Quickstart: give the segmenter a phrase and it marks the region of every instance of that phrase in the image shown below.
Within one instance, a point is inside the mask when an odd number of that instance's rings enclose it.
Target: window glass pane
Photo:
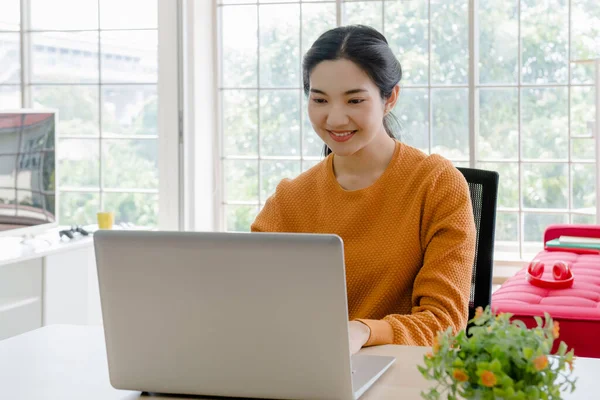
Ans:
[[[12,85],[0,85],[0,109],[16,109],[21,108],[21,95],[20,86]]]
[[[102,0],[100,3],[100,29],[158,29],[158,23],[157,14],[158,4],[157,0],[129,0],[125,1],[119,0]]]
[[[393,113],[398,119],[402,128],[400,134],[402,141],[429,154],[429,97],[427,89],[418,89],[402,88],[399,98],[394,108]]]
[[[2,0],[0,3],[0,31],[20,31],[20,0]]]
[[[522,78],[525,83],[566,83],[568,74],[567,62],[568,58],[568,0],[547,0],[542,2],[537,0],[521,0],[522,67]]]
[[[600,3],[596,0],[571,0],[571,60],[579,60],[594,59],[600,57]],[[582,63],[572,64],[572,79],[573,83],[594,83],[594,63]]]
[[[99,177],[100,173],[99,164],[99,140],[95,139],[59,139],[59,178],[58,183],[60,188],[95,188],[99,186]]]
[[[519,220],[519,215],[516,213],[508,213],[498,212],[496,218],[496,226],[494,248],[494,259],[499,260],[509,260],[520,261],[520,243],[517,236],[520,229]],[[500,236],[503,239],[499,239]]]
[[[479,78],[481,83],[516,83],[518,78],[518,0],[506,0],[502,1],[492,0],[479,0]]]
[[[572,207],[578,211],[595,212],[596,202],[596,176],[597,172],[595,164],[572,164],[572,185],[573,189],[572,196]]]
[[[434,89],[432,92],[432,108],[433,116],[432,139],[432,153],[437,153],[452,160],[468,160],[469,150],[468,120],[469,116],[468,97],[468,89]]]
[[[596,225],[597,224],[596,217],[595,215],[588,215],[572,214],[571,217],[571,223],[576,224]]]
[[[336,4],[332,2],[331,3],[315,4],[302,4],[302,55],[304,55],[320,35],[331,28],[335,27],[336,23]]]
[[[571,71],[572,83],[577,84],[583,83],[586,84],[594,84],[595,68],[595,64],[592,62],[570,62],[571,67]]]
[[[342,9],[342,25],[359,24],[370,26],[382,33],[382,1],[358,1],[356,2],[343,2]]]
[[[154,227],[158,225],[158,201],[159,199],[157,194],[139,193],[103,193],[104,210],[114,212],[115,216],[115,224],[131,224],[141,227]]]
[[[587,160],[591,161],[595,160],[595,139],[585,139],[571,139],[572,147],[571,146],[573,160],[578,161],[582,161]]]
[[[498,198],[497,203],[498,207],[515,208],[519,208],[519,184],[518,186],[519,179],[518,164],[514,163],[478,163],[478,168],[499,172],[499,179]]]
[[[55,213],[54,209],[55,205],[55,196],[51,195],[46,195],[39,191],[17,190],[16,193],[17,208],[8,207],[9,215],[15,215],[24,219],[33,219],[40,223],[45,223],[54,222],[55,218]]]
[[[466,84],[468,80],[468,0],[446,0],[437,2],[431,2],[431,74],[433,83],[456,84]]]
[[[17,199],[18,205],[17,210],[17,216],[36,219],[37,220],[46,221],[50,222],[54,220],[53,215],[53,210],[54,202],[51,201],[48,205],[45,200],[51,200],[38,191],[21,190],[17,190]]]
[[[222,90],[223,102],[223,151],[225,156],[238,155],[252,155],[256,156],[258,153],[258,139],[257,120],[258,116],[257,101],[257,90]]]
[[[303,156],[317,157],[321,156],[324,143],[314,130],[310,121],[307,110],[307,102],[309,101],[306,96],[302,95],[302,119],[303,141]]]
[[[118,85],[112,86],[102,85],[102,134],[104,137],[114,135],[158,135],[157,107],[158,101],[155,85]]]
[[[0,186],[0,217],[5,216],[16,216],[16,189],[4,189]],[[0,162],[2,162],[1,157],[0,158]]]
[[[497,241],[518,242],[518,230],[519,226],[518,215],[517,213],[511,213],[498,211],[496,217],[495,239]]]
[[[260,87],[300,87],[299,30],[299,5],[274,5],[259,7],[260,55]]]
[[[518,213],[499,212],[496,215],[495,239],[494,246],[494,258],[502,260],[519,260],[519,247],[520,249],[519,236],[520,226]]]
[[[60,225],[82,225],[95,224],[97,220],[96,214],[99,210],[99,193],[89,193],[67,192],[61,191],[59,197],[59,209],[60,207],[59,222]]]
[[[394,1],[385,3],[385,10],[384,14],[385,20],[384,33],[393,51],[401,63],[403,74],[401,82],[405,85],[416,84],[428,84],[428,1]]]
[[[306,171],[311,168],[320,163],[322,161],[320,160],[303,160],[302,163],[302,171]]]
[[[567,88],[532,88],[523,90],[522,95],[522,145],[523,157],[529,159],[568,159],[568,123]]]
[[[32,93],[33,103],[35,107],[46,108],[55,108],[59,111],[58,115],[59,127],[58,131],[59,136],[70,135],[93,135],[97,136],[99,133],[99,123],[98,86],[72,86],[50,85],[48,86],[32,86]]]
[[[263,203],[274,193],[279,182],[285,178],[294,178],[300,173],[301,161],[295,161],[265,160],[261,160],[261,194],[260,198]]]
[[[595,91],[593,86],[583,87],[573,86],[575,87],[571,87],[571,136],[593,136],[593,129],[595,118]]]
[[[222,52],[222,86],[231,88],[244,87],[256,88],[258,86],[257,79],[257,63],[258,43],[257,32],[258,28],[257,19],[257,6],[230,6],[232,7],[221,7],[221,14],[222,22],[221,26],[222,32],[221,42]]]
[[[101,51],[102,55],[101,66],[101,79],[103,83],[156,83],[158,79],[158,30],[138,31],[117,31],[101,32]]]
[[[517,89],[508,88],[510,89],[480,89],[479,94],[479,134],[477,142],[477,158],[481,160],[492,159],[518,159],[518,93]]]
[[[20,56],[20,35],[17,33],[8,33],[0,32],[0,60],[2,60],[2,68],[0,71],[0,84],[13,83],[20,83],[21,79]]]
[[[568,185],[567,180],[568,166],[564,163],[535,163],[537,164],[523,163],[523,177],[522,194],[524,207],[531,208],[567,208]]]
[[[17,155],[12,155],[0,154],[0,188],[4,189],[9,188],[14,188],[15,184],[15,166],[17,162]],[[6,151],[7,153],[13,149]],[[3,148],[0,150],[4,150]]]
[[[225,228],[227,231],[250,232],[250,227],[258,212],[258,206],[253,206],[228,205],[225,206],[226,226]]]
[[[98,83],[99,79],[98,64],[98,32],[47,32],[43,33],[30,33],[32,47],[31,62],[32,83]]]
[[[134,140],[114,140],[104,139],[102,142],[102,176],[104,188],[141,189],[158,189],[158,139]]]
[[[297,90],[283,90],[261,91],[260,100],[260,137],[261,155],[266,156],[300,156],[300,114],[299,110],[300,94],[300,89]]]
[[[224,184],[224,197],[225,201],[254,201],[258,202],[258,160],[224,160],[224,172],[223,176]]]
[[[568,223],[568,214],[547,214],[525,213],[524,216],[525,236],[524,238],[525,242],[532,242],[539,243],[543,242],[543,235],[546,228],[552,224],[559,224]],[[542,250],[538,246],[538,251]]]
[[[89,30],[98,29],[98,0],[30,0],[31,26],[32,30]]]

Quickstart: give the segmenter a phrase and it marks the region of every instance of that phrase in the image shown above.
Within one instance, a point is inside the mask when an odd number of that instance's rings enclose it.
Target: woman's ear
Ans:
[[[399,97],[400,87],[399,85],[396,85],[393,89],[391,94],[387,100],[385,102],[385,115],[386,115],[391,112],[394,108],[397,101]]]

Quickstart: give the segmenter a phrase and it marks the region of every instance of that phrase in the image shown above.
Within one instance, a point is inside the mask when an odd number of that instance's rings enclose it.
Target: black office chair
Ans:
[[[480,306],[484,308],[491,303],[495,225],[499,174],[494,171],[458,167],[457,169],[463,174],[469,186],[477,233],[476,238],[476,248],[469,304],[469,320],[474,317],[476,308]]]

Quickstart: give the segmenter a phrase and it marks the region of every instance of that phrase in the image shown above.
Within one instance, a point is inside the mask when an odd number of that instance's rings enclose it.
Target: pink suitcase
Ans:
[[[492,308],[497,312],[508,312],[514,314],[514,318],[524,321],[527,326],[535,326],[534,316],[543,316],[546,311],[560,323],[560,340],[564,341],[569,347],[574,349],[577,356],[600,358],[600,252],[594,250],[545,248],[535,258],[545,263],[542,279],[553,281],[552,266],[557,261],[564,261],[570,264],[574,279],[572,287],[564,289],[548,289],[532,285],[526,280],[527,268],[523,269],[504,283],[492,296]],[[600,237],[600,226],[578,225],[552,225],[545,231],[544,243],[561,235],[576,236]]]

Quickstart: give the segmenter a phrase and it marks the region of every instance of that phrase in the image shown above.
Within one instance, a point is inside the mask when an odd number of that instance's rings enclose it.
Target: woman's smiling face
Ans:
[[[383,123],[385,112],[386,103],[381,97],[379,89],[364,71],[354,63],[345,59],[321,62],[315,67],[310,75],[310,82],[308,112],[309,118],[315,131],[335,155],[346,156],[351,155],[364,148],[375,138],[379,135],[387,135]]]

